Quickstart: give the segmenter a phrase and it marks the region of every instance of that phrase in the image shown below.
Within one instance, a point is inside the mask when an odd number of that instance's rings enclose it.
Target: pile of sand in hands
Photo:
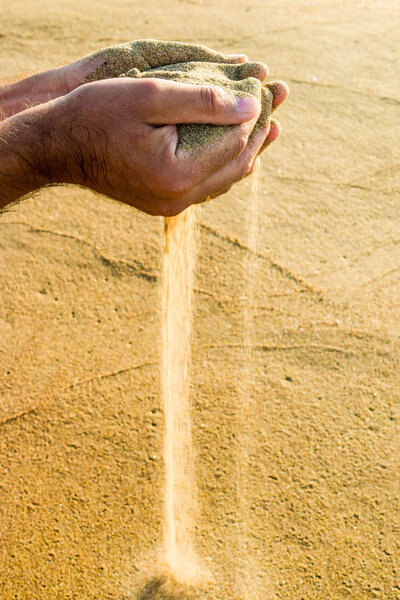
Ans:
[[[262,63],[250,62],[239,64],[230,64],[228,57],[203,46],[176,42],[162,42],[154,40],[137,40],[101,50],[89,56],[86,60],[101,61],[99,65],[87,75],[83,83],[115,77],[154,78],[168,79],[183,83],[203,85],[208,84],[217,85],[237,96],[254,95],[261,103],[261,113],[251,135],[250,139],[262,128],[269,124],[271,117],[274,84],[263,84],[258,78],[265,68]],[[181,148],[198,152],[226,134],[233,126],[221,126],[197,124],[178,124],[178,143]]]

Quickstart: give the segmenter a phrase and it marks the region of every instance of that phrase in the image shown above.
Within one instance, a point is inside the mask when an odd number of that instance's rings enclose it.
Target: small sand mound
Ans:
[[[146,71],[168,65],[197,61],[212,63],[232,63],[230,58],[203,45],[171,41],[162,41],[151,39],[144,39],[124,43],[99,50],[86,57],[86,61],[95,61],[100,58],[104,61],[86,76],[84,83],[109,78],[113,78],[127,72],[131,69],[136,68],[140,71]]]
[[[149,580],[144,586],[137,596],[137,600],[192,600],[194,597],[193,588],[190,587],[177,582],[170,574],[162,574],[164,575],[157,576]]]

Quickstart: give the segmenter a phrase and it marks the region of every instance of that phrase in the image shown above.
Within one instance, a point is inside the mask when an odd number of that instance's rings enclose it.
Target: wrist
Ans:
[[[50,124],[52,117],[51,103],[26,110],[0,123],[0,208],[29,194],[49,184],[56,183],[55,170],[53,166],[56,157],[53,148],[55,140],[49,137]]]

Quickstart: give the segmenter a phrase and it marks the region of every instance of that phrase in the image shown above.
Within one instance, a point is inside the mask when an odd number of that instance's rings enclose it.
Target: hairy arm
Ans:
[[[38,146],[40,126],[38,118],[33,119],[31,115],[26,112],[23,117],[7,119],[0,124],[0,210],[10,203],[24,196],[45,185],[36,167],[34,153]]]
[[[52,109],[52,101],[45,104],[30,108],[0,122],[0,210],[4,209],[6,205],[16,201],[47,185],[69,181],[68,173],[63,158],[63,142],[59,135],[56,120],[56,115]],[[57,176],[58,169],[60,174],[64,171],[63,176]]]
[[[90,187],[95,190],[99,173],[103,168],[102,158],[97,156],[96,143],[101,137],[101,127],[97,125],[87,128],[84,123],[77,120],[71,106],[61,98],[29,108],[0,122],[0,213],[7,205],[21,200],[44,187],[59,184],[75,184],[85,187]],[[74,135],[74,130],[80,132]]]

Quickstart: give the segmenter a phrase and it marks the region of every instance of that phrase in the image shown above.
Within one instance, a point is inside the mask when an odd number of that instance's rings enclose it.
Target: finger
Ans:
[[[247,55],[243,54],[229,54],[225,56],[230,60],[228,61],[234,63],[232,64],[237,64],[244,63],[248,62],[248,58]]]
[[[247,174],[246,177],[252,174],[257,170],[260,168],[261,160],[259,156],[257,156],[253,163],[253,164],[251,168]]]
[[[261,130],[249,144],[239,157],[203,181],[184,196],[180,198],[180,202],[185,202],[188,207],[190,204],[203,202],[207,196],[214,198],[220,195],[230,188],[235,183],[247,176],[252,168],[255,160],[264,143],[269,131],[269,125]]]
[[[288,85],[284,82],[280,81],[276,81],[272,82],[269,82],[264,86],[272,92],[273,96],[272,110],[274,111],[280,105],[285,101],[289,93],[289,89]]]
[[[269,72],[267,65],[263,63],[259,62],[247,62],[237,67],[238,79],[245,79],[251,77],[257,78],[263,83]]]
[[[260,154],[273,142],[279,137],[281,129],[281,126],[279,122],[275,119],[271,119],[269,132],[264,142],[259,151],[259,155]]]
[[[260,110],[260,103],[254,96],[236,97],[217,86],[209,85],[195,85],[160,79],[141,79],[140,84],[143,88],[143,92],[137,100],[137,105],[147,123],[153,125],[159,125],[192,123],[197,123],[221,125],[232,125],[246,122],[257,116]]]

